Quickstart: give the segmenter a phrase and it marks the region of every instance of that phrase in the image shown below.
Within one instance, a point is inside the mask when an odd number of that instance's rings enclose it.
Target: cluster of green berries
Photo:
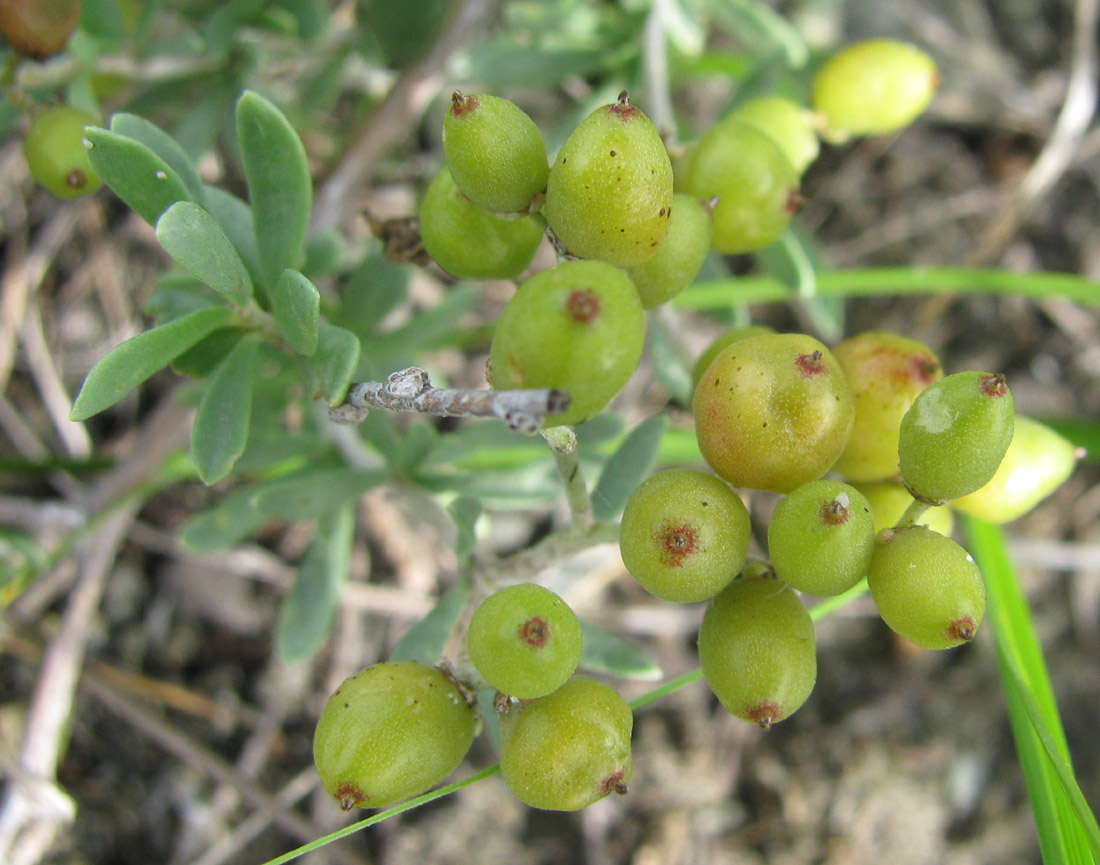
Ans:
[[[817,674],[813,621],[798,596],[834,597],[866,581],[881,618],[899,635],[927,649],[946,649],[972,639],[986,610],[983,579],[971,556],[951,538],[950,502],[962,511],[1000,522],[1018,517],[1055,489],[1071,472],[1077,456],[1069,443],[1048,427],[1017,415],[1004,375],[971,370],[944,377],[936,354],[919,342],[887,332],[869,331],[829,348],[808,336],[745,327],[725,334],[697,365],[693,408],[699,448],[715,475],[692,469],[665,470],[643,482],[633,493],[623,515],[619,542],[624,563],[639,584],[657,597],[678,602],[709,600],[697,640],[702,673],[721,703],[734,715],[766,727],[787,717],[809,697]],[[768,564],[747,561],[749,515],[733,487],[782,493],[767,528]],[[934,508],[927,522],[914,518],[925,506]],[[824,478],[832,470],[846,480]]]
[[[494,592],[477,607],[468,625],[466,644],[475,685],[465,684],[435,668],[414,662],[376,664],[345,681],[326,703],[314,735],[314,759],[324,785],[345,810],[355,807],[382,807],[426,791],[452,773],[470,748],[478,725],[471,693],[476,685],[496,690],[494,705],[499,721],[501,770],[505,781],[522,802],[540,809],[569,811],[582,809],[612,792],[625,793],[631,770],[632,711],[626,702],[612,687],[576,673],[581,656],[582,632],[579,620],[566,603],[553,592],[535,584],[520,584]]]

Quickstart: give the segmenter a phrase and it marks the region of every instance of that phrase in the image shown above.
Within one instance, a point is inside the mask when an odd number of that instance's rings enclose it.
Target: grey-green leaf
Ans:
[[[171,136],[149,121],[137,115],[121,112],[112,116],[110,126],[111,131],[144,144],[173,169],[189,190],[194,201],[204,202],[203,184],[189,155]]]
[[[302,563],[297,581],[284,602],[276,635],[277,650],[286,661],[294,661],[308,658],[320,648],[328,634],[339,602],[340,592],[347,579],[354,531],[354,508],[346,506],[327,515],[320,520],[315,535]]]
[[[175,170],[144,143],[106,129],[87,128],[84,136],[91,145],[88,156],[93,168],[103,181],[129,206],[151,225],[155,225],[162,213],[173,203],[192,199],[190,191]]]
[[[253,378],[259,341],[257,335],[249,334],[242,338],[209,378],[191,431],[191,451],[200,479],[207,484],[213,484],[225,477],[244,450],[247,441],[251,415]]]
[[[263,277],[253,224],[252,211],[248,204],[235,196],[215,186],[205,186],[205,206],[215,218],[241,257],[253,280],[254,284],[261,281]]]
[[[643,651],[620,637],[595,625],[582,621],[583,646],[580,667],[590,671],[629,679],[650,681],[660,679],[663,674],[660,666]]]
[[[155,225],[157,238],[173,259],[192,275],[219,293],[235,306],[243,306],[252,296],[253,288],[251,279],[240,255],[213,215],[199,205],[189,201],[179,201],[168,208]]]
[[[266,522],[268,518],[254,507],[255,490],[251,487],[236,489],[212,507],[200,512],[186,521],[180,530],[179,537],[184,547],[195,553],[209,553],[229,549],[237,544]]]
[[[312,396],[323,398],[332,405],[339,405],[345,398],[349,384],[358,364],[361,345],[356,335],[345,329],[323,323],[319,324],[317,348],[312,357],[307,361],[311,374],[313,389]]]
[[[234,317],[233,311],[226,307],[219,306],[201,309],[134,337],[116,346],[95,365],[86,378],[69,416],[73,421],[83,421],[116,403],[153,374],[213,331],[230,323]]]
[[[285,269],[269,293],[278,332],[293,351],[308,357],[316,352],[318,343],[320,298],[318,290],[309,279],[296,270]]]
[[[385,480],[386,472],[379,470],[352,469],[344,466],[335,466],[302,471],[268,483],[255,495],[254,504],[258,511],[268,516],[291,521],[303,521],[317,518],[357,499],[362,495]]]
[[[605,465],[592,497],[594,514],[597,520],[606,521],[617,518],[622,512],[632,492],[652,471],[656,463],[661,439],[667,426],[667,418],[663,415],[654,415],[643,422],[630,433]]]
[[[251,91],[246,91],[237,103],[236,116],[239,141],[253,215],[254,228],[266,285],[273,286],[285,268],[300,268],[305,258],[305,242],[312,202],[312,183],[304,147],[285,116],[271,102]]]
[[[433,609],[403,635],[389,656],[389,660],[394,661],[414,660],[432,666],[440,661],[446,641],[454,626],[466,602],[470,589],[470,581],[463,579],[442,596]]]
[[[452,501],[447,507],[447,511],[454,522],[456,527],[455,550],[460,565],[468,561],[476,542],[476,523],[483,510],[480,500],[474,497],[466,495],[461,495]]]

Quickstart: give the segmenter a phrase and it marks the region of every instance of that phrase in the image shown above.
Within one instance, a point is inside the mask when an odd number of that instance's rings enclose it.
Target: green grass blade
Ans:
[[[1076,788],[1069,770],[1068,748],[1046,667],[1025,597],[1019,585],[1000,528],[968,518],[965,523],[970,549],[985,577],[988,594],[987,618],[992,628],[1011,725],[1035,820],[1043,861],[1049,865],[1091,865],[1094,861],[1089,835],[1059,777],[1058,766],[1066,770],[1068,780]],[[1095,826],[1095,819],[1084,821]]]

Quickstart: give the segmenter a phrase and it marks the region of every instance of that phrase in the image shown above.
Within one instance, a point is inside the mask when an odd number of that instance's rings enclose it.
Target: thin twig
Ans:
[[[370,407],[402,412],[417,412],[445,416],[495,417],[505,421],[512,429],[529,434],[537,431],[548,414],[559,414],[569,406],[570,396],[566,391],[552,389],[498,390],[433,388],[427,372],[416,366],[390,374],[385,382],[362,382],[351,385],[345,403],[329,409],[329,418],[338,423],[361,423]]]
[[[560,478],[563,482],[574,528],[583,533],[589,531],[594,524],[594,517],[591,501],[577,455],[577,441],[576,436],[571,427],[553,427],[541,432],[551,449]]]

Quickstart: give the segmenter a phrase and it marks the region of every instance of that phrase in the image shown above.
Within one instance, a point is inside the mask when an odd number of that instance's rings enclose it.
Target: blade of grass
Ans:
[[[966,519],[965,526],[972,552],[985,578],[989,597],[987,617],[992,627],[1010,721],[1035,820],[1041,853],[1046,865],[1087,865],[1094,862],[1089,836],[1058,776],[1057,763],[1069,767],[1069,753],[1048,673],[1025,597],[1019,585],[1000,528],[972,519]],[[1049,757],[1040,732],[1041,727],[1052,753]],[[1029,701],[1034,711],[1036,724],[1029,713]]]
[[[891,296],[944,293],[1006,295],[1018,295],[1036,299],[1061,297],[1089,306],[1100,306],[1100,283],[1074,274],[1047,272],[1024,273],[994,269],[936,268],[865,268],[841,270],[819,270],[816,275],[816,293],[820,296]],[[671,302],[680,309],[726,309],[731,302],[756,303],[789,301],[797,296],[796,292],[773,277],[756,275],[695,283]]]

